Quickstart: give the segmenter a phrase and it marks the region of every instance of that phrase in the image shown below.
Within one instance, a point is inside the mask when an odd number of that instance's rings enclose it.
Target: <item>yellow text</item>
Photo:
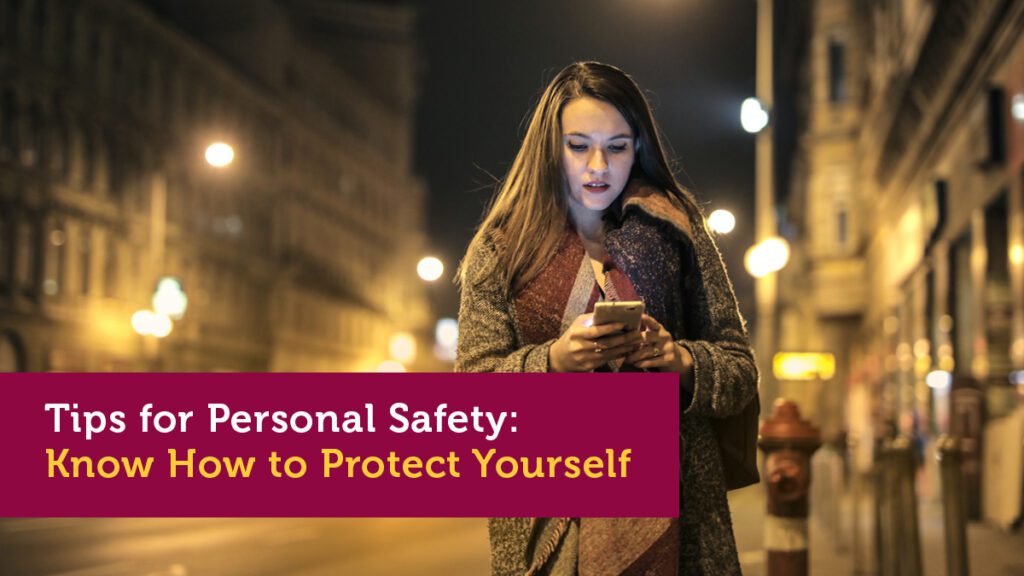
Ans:
[[[48,477],[53,478],[58,476],[66,478],[79,478],[84,477],[93,478],[97,476],[108,479],[123,475],[130,478],[139,477],[148,477],[153,463],[153,458],[104,456],[97,459],[87,456],[69,456],[69,449],[62,449],[58,456],[54,449],[46,449],[48,460]]]
[[[323,459],[323,476],[327,478],[332,476],[332,472],[337,470],[339,474],[352,478],[358,475],[369,478],[378,478],[386,473],[395,478],[419,478],[425,473],[429,478],[461,477],[456,467],[460,459],[451,451],[446,457],[436,456],[425,459],[415,456],[399,456],[392,450],[386,458],[375,456],[346,456],[338,449],[322,449]]]
[[[545,478],[562,477],[572,479],[584,476],[588,478],[617,477],[627,478],[632,449],[625,449],[618,453],[613,449],[605,449],[605,456],[592,456],[585,458],[578,456],[546,456],[526,457],[496,456],[496,450],[492,448],[485,454],[474,448],[472,452],[480,467],[481,478],[487,478],[491,472],[504,479],[520,476],[524,478]]]
[[[218,477],[225,472],[229,478],[243,477],[249,479],[256,457],[245,458],[239,457],[235,458],[207,456],[200,458],[197,464],[195,460],[196,449],[188,449],[186,458],[179,459],[176,449],[168,449],[170,460],[170,477],[176,478],[180,468],[187,478],[193,478],[197,467],[201,476],[208,479]]]

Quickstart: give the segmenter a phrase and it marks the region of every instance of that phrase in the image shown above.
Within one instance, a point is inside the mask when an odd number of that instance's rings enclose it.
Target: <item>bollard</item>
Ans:
[[[922,565],[918,524],[918,510],[915,487],[915,462],[911,441],[905,437],[882,440],[876,462],[876,537],[878,560],[878,573],[882,576],[921,576]]]
[[[765,476],[768,495],[765,525],[765,544],[768,576],[796,576],[809,574],[807,525],[809,488],[811,479],[810,457],[821,444],[819,430],[801,418],[796,403],[779,398],[775,403],[772,415],[761,424],[759,445],[765,456]]]
[[[967,576],[969,572],[968,567],[968,554],[966,534],[966,495],[963,484],[962,455],[958,440],[954,437],[943,435],[938,442],[935,457],[939,460],[942,485],[943,511],[947,566],[947,575],[952,576]]]
[[[895,489],[896,483],[896,475],[894,469],[894,459],[892,453],[892,439],[884,438],[879,443],[876,460],[876,489],[875,493],[876,505],[876,533],[878,572],[881,576],[899,576],[899,551],[897,543],[899,539],[899,524],[895,508],[897,497]]]
[[[922,566],[918,520],[918,509],[915,486],[916,464],[911,439],[905,436],[901,436],[892,441],[890,455],[892,459],[890,470],[893,474],[893,492],[894,498],[893,507],[896,517],[899,538],[894,543],[898,559],[900,576],[921,576]]]
[[[853,554],[853,575],[859,575],[866,571],[863,552],[864,547],[862,529],[861,505],[864,489],[863,476],[853,464],[850,469],[850,485],[853,505],[851,519],[852,523],[851,534],[851,542]],[[859,439],[857,435],[851,434],[847,436],[847,449],[850,454],[857,454]],[[854,457],[851,462],[857,462]]]

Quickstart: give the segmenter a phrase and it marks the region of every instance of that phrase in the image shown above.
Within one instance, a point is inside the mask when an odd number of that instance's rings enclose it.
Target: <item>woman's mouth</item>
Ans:
[[[584,189],[592,193],[602,193],[606,191],[611,186],[607,183],[598,181],[596,182],[591,182],[583,184]]]

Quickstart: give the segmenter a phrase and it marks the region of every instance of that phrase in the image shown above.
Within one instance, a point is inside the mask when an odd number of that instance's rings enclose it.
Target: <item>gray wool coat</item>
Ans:
[[[645,218],[667,231],[665,239],[679,242],[693,261],[687,282],[674,287],[688,311],[685,335],[673,334],[679,344],[689,350],[694,360],[694,385],[692,390],[681,390],[680,424],[683,440],[680,513],[681,531],[680,574],[727,575],[740,574],[719,448],[710,420],[739,413],[756,394],[759,376],[747,334],[726,269],[700,210],[688,202],[684,205],[660,192],[623,197],[621,223],[628,223],[630,218]],[[455,370],[470,372],[549,372],[548,355],[552,341],[524,342],[517,324],[514,302],[504,295],[499,275],[495,273],[496,249],[492,242],[483,242],[465,264],[459,319],[460,334]],[[493,575],[523,575],[529,565],[530,518],[490,519],[489,524]],[[629,242],[616,241],[615,230],[607,233],[606,247],[616,262],[628,257]],[[560,554],[573,557],[571,551]]]

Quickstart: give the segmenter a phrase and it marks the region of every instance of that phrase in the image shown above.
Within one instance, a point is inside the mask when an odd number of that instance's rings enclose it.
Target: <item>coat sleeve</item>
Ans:
[[[505,297],[499,275],[486,272],[495,266],[495,250],[492,244],[484,241],[472,254],[467,264],[462,284],[458,322],[459,330],[455,368],[455,372],[549,372],[549,350],[554,339],[538,344],[519,346],[517,342],[512,303]]]
[[[757,394],[759,374],[744,322],[739,310],[733,289],[720,254],[706,227],[703,216],[689,209],[692,224],[693,268],[687,280],[685,300],[687,311],[688,339],[676,341],[688,350],[693,358],[693,390],[683,390],[684,415],[692,415],[721,418],[740,413]],[[690,400],[688,407],[685,399],[689,394]]]

